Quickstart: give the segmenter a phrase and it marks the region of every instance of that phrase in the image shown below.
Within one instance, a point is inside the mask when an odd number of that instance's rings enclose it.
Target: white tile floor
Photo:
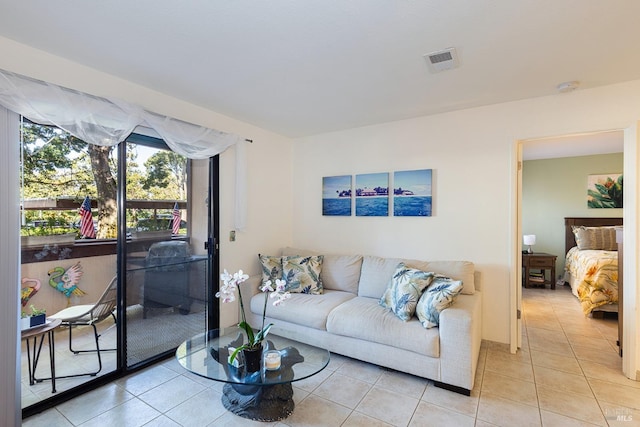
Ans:
[[[584,318],[576,299],[565,286],[554,290],[524,289],[524,317],[523,348],[516,354],[509,354],[507,345],[483,342],[475,387],[470,397],[435,388],[430,381],[388,370],[333,354],[329,367],[314,377],[294,384],[295,411],[289,418],[277,423],[261,423],[245,420],[227,412],[220,402],[221,384],[185,372],[173,359],[122,379],[23,421],[24,427],[85,426],[232,426],[255,425],[290,426],[536,426],[627,426],[640,425],[640,383],[626,379],[621,372],[621,362],[616,349],[617,321]]]

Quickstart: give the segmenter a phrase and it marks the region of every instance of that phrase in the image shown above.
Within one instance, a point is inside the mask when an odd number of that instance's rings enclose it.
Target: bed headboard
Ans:
[[[570,217],[565,217],[565,255],[572,247],[576,246],[575,236],[572,230],[572,226],[585,226],[589,227],[610,226],[621,226],[623,223],[623,219],[611,217],[610,218],[592,217],[588,218]]]

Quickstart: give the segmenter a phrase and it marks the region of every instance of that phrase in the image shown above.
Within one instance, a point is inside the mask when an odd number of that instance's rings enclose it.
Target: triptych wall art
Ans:
[[[394,216],[432,216],[432,169],[420,169],[422,170],[398,171],[393,173],[393,192],[389,192],[389,185],[390,174],[386,172],[355,175],[355,189],[352,188],[353,180],[351,175],[323,177],[322,200],[322,214],[326,216],[352,216],[352,202],[355,198],[355,216],[389,216],[391,207]]]

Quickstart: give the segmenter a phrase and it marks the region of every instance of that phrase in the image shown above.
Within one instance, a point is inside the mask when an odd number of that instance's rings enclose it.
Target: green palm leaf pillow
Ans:
[[[293,293],[302,293],[318,295],[323,293],[323,284],[320,276],[324,257],[322,254],[315,256],[284,256],[281,258],[282,262],[282,276],[286,283],[286,291]]]
[[[404,321],[409,321],[415,312],[417,303],[422,293],[430,284],[435,274],[432,272],[427,272],[415,269],[409,268],[403,263],[399,263],[385,292],[379,302],[381,306],[389,309],[398,317]]]
[[[258,254],[261,265],[262,277],[262,285],[263,287],[266,283],[269,279],[273,285],[276,279],[282,279],[283,273],[282,257],[278,256],[272,256]]]
[[[452,305],[463,287],[463,282],[439,275],[436,275],[432,282],[419,299],[416,309],[416,313],[423,326],[428,329],[439,325],[439,317],[441,312],[446,308]]]

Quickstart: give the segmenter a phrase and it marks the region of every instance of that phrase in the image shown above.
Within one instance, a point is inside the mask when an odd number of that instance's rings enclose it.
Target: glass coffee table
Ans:
[[[224,383],[222,401],[225,408],[238,416],[259,421],[277,421],[285,418],[293,412],[294,407],[292,383],[315,375],[326,367],[330,359],[330,351],[270,334],[264,342],[264,354],[269,350],[276,350],[280,356],[280,368],[272,370],[267,369],[263,360],[259,370],[255,372],[247,372],[240,356],[236,367],[228,363],[229,349],[242,345],[245,336],[236,328],[224,330],[214,330],[195,336],[181,344],[176,351],[177,361],[186,369],[200,376]]]

